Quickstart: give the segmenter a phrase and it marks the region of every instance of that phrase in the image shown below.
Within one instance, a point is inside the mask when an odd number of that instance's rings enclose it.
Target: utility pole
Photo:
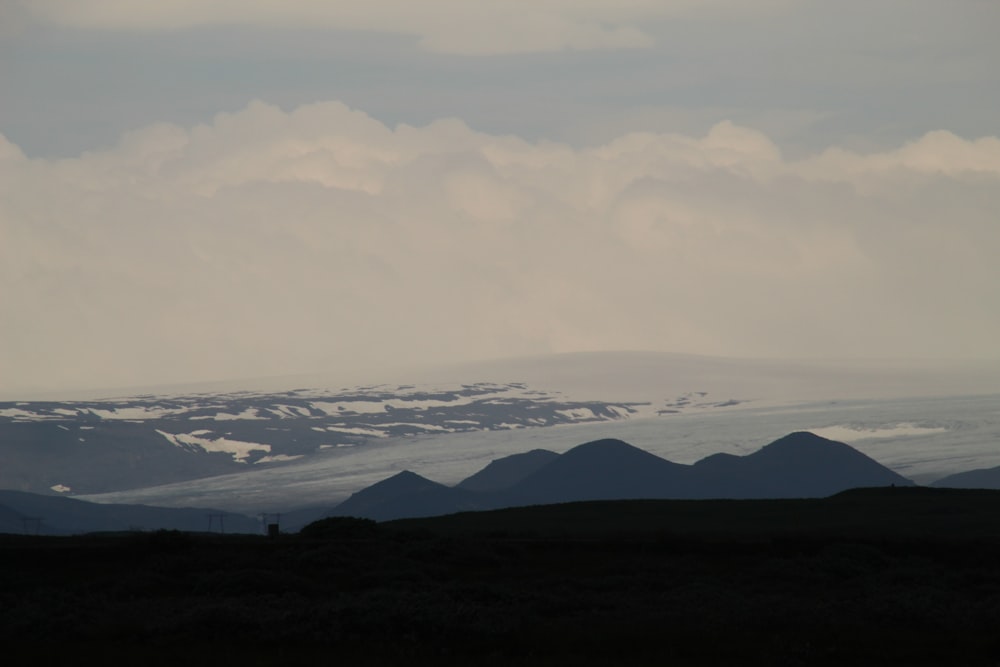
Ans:
[[[209,527],[208,529],[211,533],[214,520],[218,518],[219,526],[219,530],[220,534],[224,534],[224,521],[225,513],[211,513],[207,515],[209,520]]]

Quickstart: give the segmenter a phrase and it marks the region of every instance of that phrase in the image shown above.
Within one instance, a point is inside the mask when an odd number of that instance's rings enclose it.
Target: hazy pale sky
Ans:
[[[730,356],[795,357],[999,358],[1000,352],[1000,3],[993,0],[369,0],[363,3],[334,0],[0,0],[0,391],[103,387],[386,367],[402,364],[588,350],[643,349]]]

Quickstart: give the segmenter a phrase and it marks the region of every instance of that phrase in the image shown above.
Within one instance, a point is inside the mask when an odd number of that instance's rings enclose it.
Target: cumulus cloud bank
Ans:
[[[608,349],[648,349],[738,356],[995,357],[1000,315],[995,307],[1000,241],[1000,139],[966,140],[946,132],[933,132],[887,152],[863,155],[836,148],[791,161],[761,132],[724,121],[704,136],[630,134],[591,149],[475,132],[458,120],[392,128],[334,101],[287,111],[259,102],[198,127],[155,125],[127,134],[111,149],[60,160],[31,159],[0,135],[0,376],[7,388],[123,385],[378,367],[416,361],[463,360],[532,353]]]

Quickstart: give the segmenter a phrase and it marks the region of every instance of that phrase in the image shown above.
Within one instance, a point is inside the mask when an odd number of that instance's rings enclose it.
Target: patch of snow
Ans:
[[[929,435],[944,433],[949,429],[942,427],[935,427],[921,426],[911,423],[900,423],[895,425],[888,425],[871,428],[858,425],[838,425],[820,428],[806,429],[814,434],[829,439],[849,443],[861,440],[903,437]]]
[[[57,408],[51,411],[54,413],[66,416],[72,416],[74,417],[78,415],[78,411],[70,409],[62,408]]]
[[[574,408],[572,409],[568,409],[556,410],[555,412],[573,420],[593,420],[598,418],[590,408]]]
[[[312,415],[307,408],[296,406],[280,404],[277,404],[269,408],[269,411],[281,418],[293,418],[308,417]]]
[[[246,420],[266,420],[266,417],[261,417],[256,408],[245,408],[242,412],[235,414],[231,413],[219,412],[214,415],[214,417],[198,417],[201,419],[206,419],[211,418],[217,421]]]
[[[280,454],[278,455],[271,455],[265,456],[255,461],[255,464],[276,462],[291,461],[298,459],[303,458],[303,455],[288,455]]]
[[[391,423],[380,423],[379,426],[383,428],[402,426],[430,431],[447,432],[453,432],[453,430],[448,428],[433,424],[427,424],[403,422],[393,422]]]
[[[34,413],[17,408],[7,408],[5,409],[0,409],[0,417],[8,417],[16,419],[37,419],[44,418]]]
[[[153,407],[138,406],[136,407],[121,407],[108,409],[94,408],[86,408],[89,412],[105,420],[135,420],[140,422],[149,419],[156,419],[186,411],[174,409]]]
[[[61,484],[57,484],[50,487],[50,489],[58,493],[67,493],[72,491],[71,487]]]
[[[67,431],[71,430],[69,428],[69,427],[62,425],[58,425],[57,427],[62,430]]]
[[[374,429],[369,428],[353,427],[327,426],[327,431],[369,436],[384,438],[388,436],[384,432]]]
[[[211,439],[199,437],[195,433],[185,434],[172,434],[159,430],[155,430],[173,445],[190,450],[195,447],[207,452],[222,452],[232,454],[235,461],[246,464],[246,459],[255,451],[271,452],[271,446],[267,444],[253,443],[224,438]]]
[[[346,412],[361,414],[368,414],[381,413],[385,412],[385,404],[379,400],[371,401],[345,401],[339,402],[319,401],[310,403],[311,407],[332,416],[339,416]]]
[[[458,396],[453,400],[448,401],[437,399],[413,399],[405,397],[400,397],[394,398],[390,401],[389,405],[394,408],[399,409],[412,409],[421,410],[430,408],[445,407],[456,407],[470,405],[478,401],[495,398],[510,397],[514,393],[505,388],[497,391],[469,396]]]
[[[393,399],[388,405],[395,409],[425,410],[434,407],[453,407],[471,404],[472,399],[468,397],[461,397],[454,401],[430,400],[411,400],[404,398]]]

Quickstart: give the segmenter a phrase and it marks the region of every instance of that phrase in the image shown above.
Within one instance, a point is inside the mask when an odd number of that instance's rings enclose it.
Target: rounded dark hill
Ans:
[[[520,482],[510,489],[510,493],[522,501],[540,504],[584,500],[675,497],[682,494],[685,486],[685,466],[673,463],[617,439],[604,439],[583,444],[571,449]]]
[[[461,489],[455,489],[432,481],[410,471],[404,471],[355,493],[333,510],[329,516],[353,516],[379,520],[437,515],[466,510],[483,509],[475,494]]]
[[[754,453],[741,457],[722,457],[716,455],[698,462],[693,467],[700,480],[699,486],[705,497],[743,497],[748,498],[825,497],[853,487],[905,486],[914,483],[846,444],[821,437],[809,432],[795,432],[776,440]]]
[[[535,449],[530,451],[493,460],[490,464],[478,472],[460,482],[456,487],[471,491],[486,492],[499,491],[510,487],[527,477],[560,456],[554,452],[542,449]]]
[[[726,472],[737,470],[743,461],[743,457],[727,453],[717,453],[708,456],[696,462],[692,467],[693,470],[707,471]]]

